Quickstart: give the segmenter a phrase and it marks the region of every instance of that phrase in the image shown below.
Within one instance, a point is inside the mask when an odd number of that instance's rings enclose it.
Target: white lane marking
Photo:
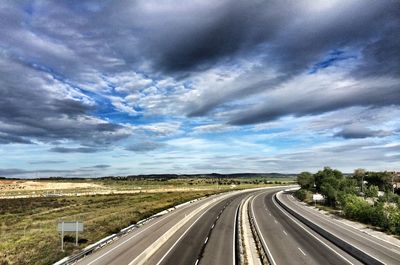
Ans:
[[[199,259],[197,259],[195,263],[195,265],[197,265],[199,261]]]
[[[102,258],[122,245],[141,234],[160,222],[169,217],[173,216],[175,215],[168,215],[166,216],[154,223],[135,234],[131,237],[117,245],[101,255],[87,264],[87,265],[91,265],[92,264],[98,260]],[[175,214],[179,212],[183,209],[187,209],[186,208],[182,208],[175,211]]]
[[[355,231],[353,231],[350,229],[343,227],[331,220],[329,218],[322,214],[318,215],[323,219],[334,225],[339,227],[356,235],[382,247],[397,253],[398,254],[400,254],[400,253],[398,250],[391,248],[390,248],[379,243],[370,238],[366,237],[361,234],[360,234]],[[373,235],[369,235],[371,236],[382,241],[387,243],[396,247],[399,247],[391,242],[380,238]],[[313,212],[311,211],[313,210],[306,208],[308,207],[301,207],[306,211],[317,217],[317,214]],[[345,223],[340,221],[340,223],[352,228],[352,227]]]
[[[211,207],[211,206],[209,206],[210,208],[207,209],[193,222],[185,231],[175,242],[168,250],[164,255],[158,262],[156,265],[159,265],[172,250],[177,244],[186,234],[197,222]]]
[[[336,251],[324,242],[309,231],[300,223],[280,207],[275,201],[274,196],[272,197],[272,201],[276,207],[290,219],[305,231],[310,235],[321,243],[330,250],[336,254],[348,263],[354,265],[354,264],[347,259],[342,255]]]
[[[204,242],[204,244],[206,244],[208,240],[208,237],[207,237]]]
[[[215,225],[214,223],[211,227],[211,229],[213,229]]]
[[[305,257],[306,255],[303,250],[299,247],[298,248],[298,249]]]
[[[283,232],[287,237],[288,235],[284,229]]]
[[[261,192],[259,195],[253,196],[253,197],[250,204],[251,204],[252,214],[253,212],[253,218],[255,222],[256,228],[260,236],[263,243],[267,250],[268,254],[271,259],[271,263],[272,265],[276,265],[276,263],[270,251],[270,250],[267,245],[264,238],[261,233],[259,227],[256,217],[254,213],[254,209],[253,204],[255,198],[262,194]]]
[[[269,215],[270,216],[272,216],[270,212]]]
[[[238,210],[240,206],[240,202],[235,212],[234,222],[233,229],[233,247],[232,245],[233,249],[233,253],[232,251],[233,255],[232,264],[234,265],[236,264],[235,253],[236,247],[235,249],[236,243],[235,245],[236,241],[236,226],[237,220],[236,222]]]
[[[277,225],[278,223],[276,219],[275,218],[274,221]]]

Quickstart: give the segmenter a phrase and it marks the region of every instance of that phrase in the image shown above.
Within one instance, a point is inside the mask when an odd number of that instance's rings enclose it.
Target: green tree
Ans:
[[[364,180],[368,182],[369,185],[375,185],[379,187],[379,190],[386,191],[391,191],[392,189],[392,174],[388,172],[384,171],[386,172],[367,172],[365,177]]]
[[[324,167],[324,169],[320,171],[319,171],[314,175],[316,188],[317,191],[321,191],[321,186],[329,179],[336,179],[340,180],[343,179],[343,175],[340,171],[331,169],[330,167]],[[333,187],[336,188],[338,187]]]
[[[300,185],[302,189],[306,189],[310,190],[313,188],[314,184],[314,177],[311,173],[307,172],[301,172],[297,177],[297,181],[299,185]]]

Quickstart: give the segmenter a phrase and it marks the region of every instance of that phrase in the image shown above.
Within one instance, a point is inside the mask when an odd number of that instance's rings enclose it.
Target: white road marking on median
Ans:
[[[199,259],[197,259],[195,263],[195,265],[197,265],[199,261]]]
[[[254,210],[253,203],[255,198],[262,194],[261,192],[259,195],[254,196],[252,200],[251,201],[251,207],[253,215],[253,218],[255,222],[256,228],[258,232],[259,236],[260,236],[263,243],[267,250],[268,254],[271,259],[271,263],[272,265],[276,265],[276,263],[269,249],[267,244],[266,244],[265,240],[260,231],[258,223],[255,215],[254,214]]]
[[[351,262],[342,255],[336,251],[320,239],[317,237],[307,229],[298,221],[295,219],[279,206],[275,201],[274,197],[273,195],[272,200],[273,204],[283,213],[288,217],[295,223],[300,227],[314,238],[324,245],[326,247],[336,254],[348,263],[353,265],[353,263]]]
[[[286,236],[288,235],[284,229],[283,232]]]
[[[306,255],[300,247],[298,247],[299,250],[305,257]]]
[[[208,237],[207,237],[204,242],[205,245],[208,241]]]

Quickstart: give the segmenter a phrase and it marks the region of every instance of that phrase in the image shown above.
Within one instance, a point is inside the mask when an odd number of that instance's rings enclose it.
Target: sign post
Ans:
[[[318,193],[314,194],[313,195],[314,206],[316,207],[316,203],[317,201],[321,201],[324,200],[324,199],[323,195],[322,195]]]
[[[64,221],[62,221],[61,228],[61,249],[62,253],[64,251],[63,246],[64,241],[63,243],[64,237]]]
[[[61,232],[61,251],[64,251],[63,245],[64,243],[64,233],[67,232],[75,232],[75,238],[76,236],[75,245],[78,246],[78,236],[79,232],[83,232],[84,228],[84,226],[82,222],[76,221],[62,221],[58,223],[58,231]]]

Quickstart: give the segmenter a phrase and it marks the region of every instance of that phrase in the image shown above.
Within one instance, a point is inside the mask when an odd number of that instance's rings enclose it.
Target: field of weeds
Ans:
[[[50,264],[106,236],[114,233],[125,227],[162,210],[192,199],[212,194],[216,191],[203,191],[125,194],[51,198],[36,198],[0,199],[0,264]],[[74,233],[65,236],[65,252],[60,251],[60,237],[56,228],[57,222],[63,218],[67,220],[79,220],[84,222],[85,228],[84,232],[80,234],[79,247],[74,247]]]

